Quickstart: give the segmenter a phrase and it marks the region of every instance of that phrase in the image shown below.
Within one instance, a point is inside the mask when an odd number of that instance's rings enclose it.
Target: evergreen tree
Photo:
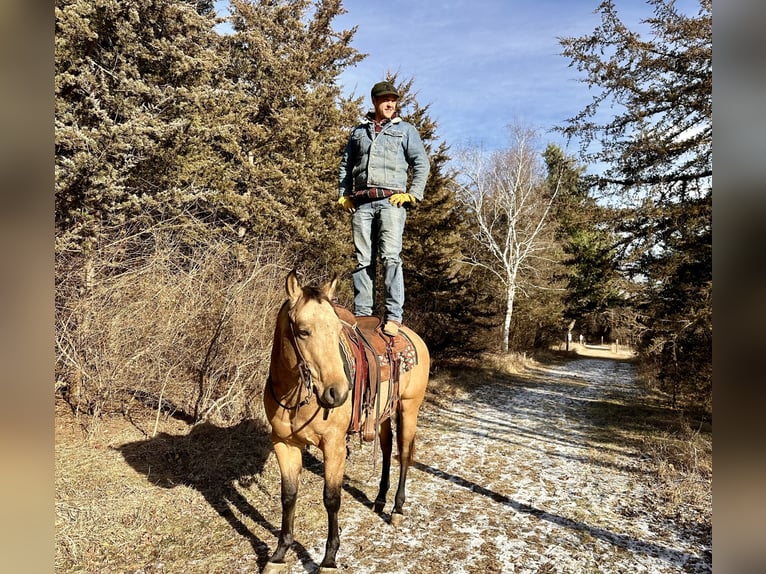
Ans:
[[[343,148],[345,129],[354,123],[360,102],[342,99],[336,79],[345,66],[355,63],[361,56],[349,45],[354,31],[334,32],[330,23],[342,10],[339,0],[279,2],[234,0],[231,5],[233,34],[222,36],[213,30],[217,22],[210,1],[130,0],[125,2],[60,0],[56,8],[56,219],[58,247],[80,249],[106,230],[128,224],[140,229],[172,218],[192,229],[187,240],[197,241],[218,230],[244,242],[269,237],[295,252],[296,264],[337,267],[344,229],[335,202],[338,158]]]
[[[296,260],[320,267],[341,268],[342,253],[339,247],[351,239],[336,204],[338,164],[348,130],[357,120],[359,101],[342,98],[336,79],[346,66],[356,63],[362,57],[349,45],[354,31],[334,32],[331,22],[342,10],[339,0],[325,0],[315,3],[308,0],[292,0],[283,2],[231,0],[231,21],[234,33],[225,38],[231,62],[227,73],[240,89],[237,126],[247,166],[237,184],[239,193],[251,199],[247,226],[256,236],[270,235],[296,251]]]
[[[107,0],[56,0],[55,76],[56,214],[57,248],[77,249],[98,238],[103,229],[168,209],[181,202],[170,195],[198,195],[201,189],[209,194],[211,181],[225,188],[227,180],[219,163],[211,160],[210,150],[216,146],[213,135],[219,130],[217,103],[220,99],[222,60],[216,48],[213,16],[200,14],[192,3],[169,0],[132,0],[119,3]]]
[[[615,315],[611,312],[625,304],[626,285],[619,274],[616,247],[617,242],[611,219],[615,211],[599,206],[589,194],[589,189],[583,182],[585,167],[576,165],[575,158],[566,156],[558,146],[550,144],[543,154],[547,167],[549,187],[560,187],[554,213],[557,224],[557,239],[561,242],[566,268],[566,288],[564,318],[566,325],[574,320],[578,331],[586,336],[611,337],[609,319]]]
[[[630,273],[642,289],[632,300],[645,328],[641,340],[643,356],[656,365],[658,378],[675,396],[681,393],[692,394],[701,403],[709,403],[712,389],[712,92],[712,0],[701,0],[697,16],[682,15],[671,0],[649,0],[655,14],[646,20],[652,35],[648,40],[629,30],[621,21],[612,0],[606,0],[598,7],[603,21],[591,35],[561,39],[565,54],[585,76],[584,83],[602,89],[588,106],[561,130],[581,139],[583,159],[607,164],[606,172],[593,178],[594,188],[617,199],[621,209],[621,223],[617,228]],[[604,124],[596,120],[598,111],[615,102],[618,113]]]

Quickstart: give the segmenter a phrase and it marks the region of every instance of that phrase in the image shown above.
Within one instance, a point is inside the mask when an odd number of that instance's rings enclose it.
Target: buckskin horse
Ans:
[[[373,505],[374,512],[382,513],[388,492],[393,436],[391,419],[395,419],[400,471],[391,521],[395,527],[402,522],[407,472],[412,460],[419,408],[423,400],[429,376],[430,358],[426,345],[416,333],[404,326],[396,338],[385,336],[377,329],[377,336],[390,347],[405,348],[409,353],[408,359],[398,360],[403,353],[390,354],[385,368],[373,360],[365,367],[350,352],[355,334],[361,335],[350,312],[333,303],[338,277],[319,287],[301,285],[294,270],[290,271],[285,282],[287,297],[277,316],[269,374],[263,397],[265,412],[272,428],[271,439],[281,473],[282,522],[277,547],[262,571],[267,574],[286,571],[285,555],[294,541],[293,528],[303,448],[312,444],[322,450],[324,462],[323,502],[328,515],[328,531],[325,554],[319,568],[320,574],[336,571],[336,555],[340,544],[338,516],[346,458],[346,438],[349,433],[361,429],[374,432],[379,441],[383,459],[379,490]],[[380,384],[372,408],[354,410],[354,403],[363,399],[353,390],[357,375],[370,364],[371,379],[388,380],[388,384]]]

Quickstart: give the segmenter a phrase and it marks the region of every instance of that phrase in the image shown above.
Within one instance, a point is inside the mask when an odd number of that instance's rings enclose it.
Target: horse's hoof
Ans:
[[[390,520],[390,524],[395,527],[398,527],[402,525],[404,517],[404,515],[400,513],[392,513],[391,516]]]
[[[320,567],[318,571],[318,574],[335,574],[338,572],[337,568],[324,567]]]
[[[373,511],[377,514],[381,514],[383,511],[385,504],[384,502],[378,502],[376,501],[373,505]]]
[[[282,574],[288,571],[288,565],[285,563],[277,563],[267,562],[263,570],[262,569],[262,574]]]

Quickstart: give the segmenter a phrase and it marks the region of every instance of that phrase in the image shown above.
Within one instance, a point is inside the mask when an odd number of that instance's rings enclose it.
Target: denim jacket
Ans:
[[[339,182],[339,196],[352,195],[355,191],[369,187],[378,187],[411,194],[420,202],[423,198],[424,189],[430,168],[429,160],[418,132],[415,127],[396,116],[384,125],[379,133],[375,134],[374,121],[369,120],[353,129],[341,159]],[[413,177],[409,191],[406,190],[409,166],[413,171]]]

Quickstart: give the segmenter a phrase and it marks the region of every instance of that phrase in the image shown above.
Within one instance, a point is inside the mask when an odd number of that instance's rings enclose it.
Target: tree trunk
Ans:
[[[503,329],[502,352],[507,353],[509,350],[510,328],[515,296],[516,287],[515,278],[510,281],[507,290],[506,310]]]

